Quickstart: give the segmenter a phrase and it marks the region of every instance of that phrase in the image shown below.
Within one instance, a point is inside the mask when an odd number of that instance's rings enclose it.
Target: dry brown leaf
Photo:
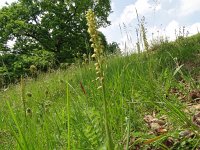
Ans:
[[[143,118],[146,123],[151,123],[154,118],[152,117],[154,116],[148,115],[147,115]]]
[[[150,128],[155,131],[161,128],[161,127],[158,123],[154,123],[154,122],[150,124]]]
[[[199,128],[200,126],[200,112],[199,112],[193,116],[193,121]]]

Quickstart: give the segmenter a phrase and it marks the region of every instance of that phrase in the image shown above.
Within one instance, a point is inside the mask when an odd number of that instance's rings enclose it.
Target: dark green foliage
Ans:
[[[120,54],[121,53],[118,43],[114,42],[110,43],[109,43],[107,47],[107,52],[113,54],[113,53],[116,54]]]
[[[101,39],[102,44],[105,48],[106,49],[108,45],[106,38],[103,33],[99,31],[98,34]]]
[[[17,81],[17,80],[21,75],[26,76],[31,75],[31,73],[29,69],[31,65],[32,65],[36,66],[37,70],[43,71],[47,71],[49,67],[50,68],[56,67],[55,66],[55,58],[54,53],[43,50],[35,50],[35,52],[34,53],[18,55],[14,54],[6,54],[2,56],[0,56],[1,59],[0,64],[0,79],[1,77],[0,84],[1,86]]]
[[[68,0],[64,1],[56,0],[19,0],[19,1],[6,6],[0,9],[0,54],[4,54],[0,60],[1,80],[6,80],[6,82],[11,82],[8,80],[13,80],[20,75],[24,75],[28,73],[27,69],[33,64],[36,65],[39,70],[44,71],[53,66],[59,66],[60,63],[72,63],[77,53],[84,54],[84,53],[88,54],[92,53],[92,49],[90,47],[89,36],[87,32],[87,27],[85,14],[88,9],[93,9],[97,17],[98,27],[106,26],[110,24],[107,18],[111,11],[110,0],[104,0],[96,1],[86,0],[82,1],[78,0]],[[101,34],[102,39],[106,47],[107,43],[106,40],[102,32]],[[11,41],[15,41],[13,46],[8,46]]]
[[[55,53],[56,58],[59,62],[63,62],[67,58],[72,58],[74,53],[81,52],[86,53],[86,45],[89,41],[85,16],[85,12],[90,8],[93,8],[96,14],[98,21],[99,27],[109,25],[107,18],[111,10],[110,1],[106,0],[105,3],[103,0],[96,2],[90,0],[86,0],[82,1],[76,0],[61,1],[57,0],[40,0],[42,1],[34,0],[20,0],[20,1],[9,6],[3,7],[0,11],[0,21],[1,19],[0,28],[0,35],[1,51],[7,49],[6,45],[8,41],[15,39],[16,41],[14,48],[9,50],[13,51],[16,53],[24,53],[28,51],[32,51],[34,47],[35,48],[42,48]]]

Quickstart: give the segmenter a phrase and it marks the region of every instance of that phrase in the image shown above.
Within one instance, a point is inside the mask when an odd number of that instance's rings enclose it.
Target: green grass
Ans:
[[[192,89],[200,89],[199,74],[200,76],[200,34],[171,42],[164,42],[154,48],[156,50],[149,53],[133,54],[129,56],[117,56],[108,58],[104,64],[105,80],[105,97],[107,101],[110,128],[115,147],[115,149],[135,149],[139,144],[141,149],[145,149],[149,148],[154,149],[158,148],[167,149],[166,145],[162,143],[169,137],[173,137],[175,141],[171,149],[194,149],[200,146],[199,136],[200,130],[192,121],[192,116],[184,111],[186,104],[190,102],[189,97],[185,103],[178,99],[176,95],[169,92],[171,88],[176,88],[183,92],[187,95]],[[59,70],[49,74],[41,75],[36,80],[27,78],[24,87],[24,93],[21,93],[21,85],[11,85],[9,89],[0,93],[0,149],[83,149],[87,150],[94,149],[105,149],[106,138],[104,125],[103,100],[103,96],[101,91],[97,90],[98,84],[95,80],[96,75],[94,66],[91,61],[90,65],[79,67],[74,66],[67,70]],[[149,134],[150,130],[144,120],[145,115],[151,114],[155,112],[158,118],[163,115],[166,115],[169,128],[167,133],[160,136],[153,134]],[[179,132],[188,128],[195,133],[195,137],[179,139]],[[190,86],[188,92],[184,88],[184,83],[180,80],[184,80]],[[26,112],[26,117],[24,114],[24,106],[32,112],[30,113]],[[24,94],[25,106],[22,100],[22,94]],[[193,68],[187,66],[189,65],[195,66]],[[144,144],[146,140],[148,144]],[[152,140],[152,142],[147,141]]]

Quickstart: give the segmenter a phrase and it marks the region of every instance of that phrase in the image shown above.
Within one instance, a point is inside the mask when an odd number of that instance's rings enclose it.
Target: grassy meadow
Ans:
[[[200,109],[199,105],[200,93],[200,33],[190,37],[179,38],[173,42],[163,41],[159,43],[155,43],[148,51],[126,56],[108,56],[104,58],[104,62],[102,69],[104,72],[104,91],[98,89],[99,84],[96,80],[96,72],[93,60],[85,65],[78,63],[65,70],[60,69],[49,73],[39,75],[37,79],[31,78],[22,78],[20,83],[16,85],[9,85],[8,89],[3,89],[0,93],[0,149],[13,149],[42,150],[58,149],[89,150],[106,149],[107,140],[111,140],[112,145],[109,149],[123,150],[156,149],[180,149],[196,150],[200,148]],[[105,126],[105,120],[109,128],[111,137],[107,138],[107,132]],[[105,119],[104,99],[106,102],[106,110],[107,122]]]

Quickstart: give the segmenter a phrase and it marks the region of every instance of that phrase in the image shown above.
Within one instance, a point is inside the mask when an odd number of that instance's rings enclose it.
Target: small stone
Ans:
[[[157,123],[151,123],[150,126],[152,130],[156,130],[162,127]]]
[[[143,118],[146,123],[148,123],[152,122],[153,118],[154,120],[153,116],[149,115],[147,115]]]
[[[199,127],[200,125],[200,118],[197,118],[196,121],[196,123]]]
[[[199,100],[200,99],[200,95],[199,91],[192,91],[190,94],[191,99],[197,101],[195,100]]]
[[[200,127],[200,112],[199,112],[193,116],[193,121],[196,125]]]
[[[166,124],[163,120],[156,120],[153,122],[157,123],[162,126]]]
[[[164,141],[164,145],[165,145],[169,148],[173,146],[174,144],[174,139],[172,137],[168,137],[166,141]]]
[[[185,137],[190,135],[191,133],[191,131],[187,130],[183,130],[185,131],[181,131],[179,134],[180,137]]]
[[[198,104],[196,105],[191,106],[196,110],[200,110],[200,104]]]
[[[168,130],[162,127],[159,128],[155,130],[159,135],[162,134],[166,133],[167,131]]]

